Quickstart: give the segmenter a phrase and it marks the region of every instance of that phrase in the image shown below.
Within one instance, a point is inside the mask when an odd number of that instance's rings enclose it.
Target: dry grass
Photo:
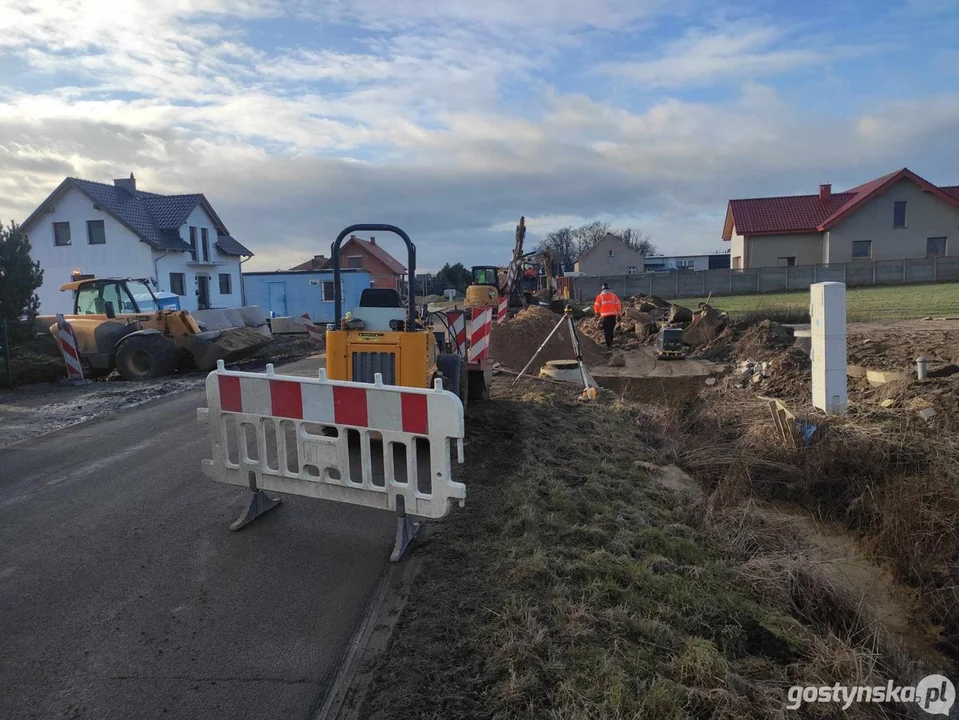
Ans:
[[[705,473],[712,483],[709,511],[711,524],[719,526],[743,557],[759,550],[789,552],[779,538],[764,537],[755,527],[731,527],[724,514],[735,513],[753,498],[804,508],[814,517],[854,530],[876,561],[888,567],[896,581],[920,589],[925,602],[915,621],[941,628],[939,649],[955,660],[959,659],[959,554],[955,534],[959,521],[959,446],[952,436],[933,434],[927,426],[906,419],[899,423],[868,423],[869,417],[823,419],[811,447],[798,448],[786,446],[777,435],[765,408],[758,400],[734,393],[716,394],[712,408],[701,408],[687,424],[696,425],[695,435],[714,438],[718,444],[695,450],[685,467]]]
[[[787,458],[749,456],[742,470],[743,450],[723,441],[725,433],[698,433],[716,418],[706,407],[689,412],[662,406],[638,406],[610,400],[587,406],[575,404],[572,392],[524,382],[522,398],[500,398],[469,410],[468,506],[432,530],[426,546],[415,550],[425,561],[387,655],[379,660],[373,689],[359,715],[371,718],[590,718],[785,717],[785,689],[794,684],[856,683],[907,671],[901,658],[843,595],[781,549],[765,549],[761,531],[742,523],[734,533],[728,525],[736,516],[726,510],[760,476],[788,478]],[[716,489],[708,508],[696,506],[659,486],[635,466],[637,461],[680,462]],[[853,717],[895,717],[901,709],[864,706],[849,713]],[[836,709],[826,704],[788,714],[800,717],[830,717]]]

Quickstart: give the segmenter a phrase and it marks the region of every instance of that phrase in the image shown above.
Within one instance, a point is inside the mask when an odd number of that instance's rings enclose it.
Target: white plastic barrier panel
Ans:
[[[452,454],[455,446],[457,462],[463,463],[464,409],[456,394],[442,389],[440,380],[432,390],[382,384],[379,374],[375,384],[326,380],[324,369],[316,378],[277,375],[269,365],[266,374],[226,371],[222,363],[206,378],[207,408],[198,409],[198,420],[211,426],[213,459],[201,461],[204,473],[217,482],[391,510],[425,518],[441,518],[447,514],[453,501],[465,502],[466,487],[452,476]]]

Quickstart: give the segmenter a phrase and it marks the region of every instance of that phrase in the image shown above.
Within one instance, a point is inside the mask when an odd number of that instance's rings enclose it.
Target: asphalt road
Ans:
[[[206,402],[195,390],[0,449],[0,718],[88,718],[99,720],[142,718],[309,718],[324,697],[341,658],[388,563],[394,527],[390,514],[288,495],[281,506],[236,534],[227,529],[250,496],[246,490],[214,483],[200,473],[200,459],[211,456],[206,427],[196,423],[195,410]]]

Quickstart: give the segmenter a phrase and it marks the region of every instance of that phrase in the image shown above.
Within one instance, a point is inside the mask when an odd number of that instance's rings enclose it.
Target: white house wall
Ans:
[[[69,313],[73,308],[72,293],[60,292],[59,285],[70,281],[74,270],[100,277],[118,276],[127,277],[152,277],[154,273],[150,247],[124,225],[107,212],[94,209],[92,199],[72,187],[54,205],[54,212],[41,215],[29,227],[25,227],[32,247],[31,255],[44,271],[43,284],[37,291],[40,301],[40,312],[44,314]],[[87,220],[104,220],[105,245],[89,245],[86,224]],[[72,243],[68,246],[55,246],[53,222],[70,222]]]
[[[800,233],[776,235],[761,235],[748,237],[745,244],[748,258],[744,263],[744,268],[771,267],[777,266],[780,257],[795,257],[795,265],[808,265],[820,263],[822,255],[822,240],[821,233]]]
[[[872,260],[884,260],[926,257],[926,240],[931,237],[947,237],[946,249],[947,255],[959,254],[959,209],[924,191],[910,180],[903,179],[881,194],[867,202],[830,230],[829,262],[852,262],[852,242],[859,240],[870,240],[872,244]],[[906,201],[906,228],[892,227],[895,201]]]
[[[629,247],[621,240],[613,236],[608,235],[602,239],[576,263],[576,270],[590,276],[607,276],[627,274],[629,267],[635,267],[637,273],[644,271],[644,258],[643,254]],[[614,256],[609,258],[608,251],[614,251]]]
[[[239,257],[223,254],[215,246],[217,237],[214,222],[199,204],[192,212],[179,231],[181,239],[188,244],[190,240],[189,227],[197,227],[197,259],[202,261],[202,228],[207,228],[210,240],[210,260],[212,264],[193,263],[190,252],[170,252],[164,256],[162,251],[154,251],[154,255],[157,259],[158,283],[161,290],[172,293],[170,278],[170,273],[183,273],[185,294],[179,298],[181,308],[193,311],[198,309],[198,288],[197,275],[207,275],[210,279],[210,305],[213,309],[242,306],[242,286]],[[219,274],[228,274],[232,277],[230,294],[221,294],[219,287]]]
[[[742,235],[735,234],[735,228],[731,237],[730,264],[732,269],[746,269],[748,266],[748,261],[745,250],[745,241]]]

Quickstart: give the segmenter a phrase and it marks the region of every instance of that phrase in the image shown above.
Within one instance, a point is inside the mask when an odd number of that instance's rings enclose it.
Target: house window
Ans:
[[[209,236],[207,228],[202,228],[201,233],[202,255],[203,261],[208,262],[210,259],[210,255]]]
[[[351,269],[362,269],[362,256],[348,256],[348,262],[347,267]]]
[[[322,281],[322,302],[334,302],[335,299],[334,294],[334,283],[331,281]],[[345,298],[345,284],[341,282],[341,296]]]
[[[894,228],[906,228],[906,201],[896,201],[894,204]]]
[[[105,235],[104,220],[93,220],[86,223],[87,227],[88,244],[93,245],[105,244]]]
[[[852,241],[852,259],[870,259],[871,257],[872,244],[870,240],[866,240],[862,241]]]
[[[170,292],[171,292],[179,296],[186,296],[185,287],[185,278],[184,273],[170,273],[169,280]]]
[[[221,273],[219,276],[219,290],[221,295],[228,295],[232,294],[232,278],[231,274],[225,273]]]
[[[71,245],[70,222],[53,222],[55,246],[67,246]]]
[[[614,250],[608,250],[608,257],[610,257],[610,258],[615,256]]]
[[[695,262],[694,260],[676,260],[676,267],[679,268],[691,269],[694,268]]]
[[[931,237],[927,239],[927,257],[941,257],[946,256],[946,237]]]
[[[189,243],[191,248],[190,252],[193,261],[197,261],[197,228],[190,225],[189,230]]]
[[[636,266],[629,266],[628,269],[628,274],[634,274],[638,271],[637,270]]]
[[[791,266],[795,266],[795,256],[789,256],[787,257],[778,257],[777,261],[777,265],[782,267]]]

